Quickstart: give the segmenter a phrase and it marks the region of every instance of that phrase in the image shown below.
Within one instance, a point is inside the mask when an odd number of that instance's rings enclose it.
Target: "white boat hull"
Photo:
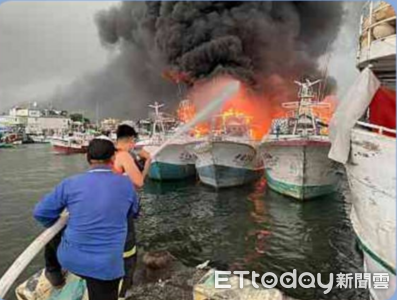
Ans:
[[[31,135],[30,137],[33,141],[35,143],[50,143],[51,141],[45,137],[43,136]]]
[[[261,160],[256,148],[252,145],[248,143],[225,141],[207,141],[196,145],[191,151],[197,156],[196,165],[197,172],[202,183],[218,188],[238,186],[251,182],[262,176],[263,172],[263,163]]]
[[[195,156],[188,152],[186,149],[187,146],[194,144],[194,142],[176,142],[168,145],[163,149],[153,158],[149,172],[148,176],[152,179],[159,180],[175,180],[184,179],[190,177],[195,176]],[[161,146],[150,145],[143,148],[150,153],[152,153]]]
[[[351,156],[346,166],[346,171],[352,196],[352,207],[351,218],[353,226],[359,240],[359,244],[364,254],[364,262],[367,273],[389,273],[389,289],[372,289],[371,293],[374,299],[384,300],[390,298],[395,292],[395,274],[396,266],[395,261],[396,245],[396,154],[395,139],[365,130],[353,128],[351,138]]]
[[[334,192],[338,187],[339,177],[337,164],[327,158],[330,147],[330,143],[327,139],[303,138],[297,137],[290,139],[275,139],[265,140],[261,145],[261,152],[265,166],[265,174],[268,186],[272,189],[282,194],[301,200],[313,198]]]
[[[67,139],[63,140],[59,139],[51,139],[51,144],[53,148],[57,153],[64,154],[71,154],[86,153],[87,151],[88,146],[82,144],[78,144]]]

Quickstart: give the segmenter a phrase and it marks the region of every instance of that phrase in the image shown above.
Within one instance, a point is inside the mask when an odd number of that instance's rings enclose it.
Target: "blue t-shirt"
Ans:
[[[61,212],[66,208],[69,213],[69,219],[57,252],[59,261],[62,267],[75,274],[103,280],[112,280],[124,276],[123,251],[127,233],[127,218],[130,214],[137,215],[139,210],[139,204],[137,195],[129,178],[125,176],[114,174],[110,168],[105,166],[99,166],[85,173],[64,180],[49,194],[45,196],[43,200],[36,205],[33,216],[46,227],[51,226],[59,217]]]

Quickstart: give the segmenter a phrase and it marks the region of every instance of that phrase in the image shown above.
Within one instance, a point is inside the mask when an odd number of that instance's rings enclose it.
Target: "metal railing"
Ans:
[[[383,135],[384,131],[385,132],[393,134],[396,134],[396,129],[392,129],[385,127],[377,125],[364,122],[360,121],[358,121],[357,124],[362,127],[366,128],[373,129],[377,130],[378,133]]]
[[[49,241],[58,233],[62,230],[66,224],[68,219],[68,214],[63,214],[52,227],[48,228],[37,237],[23,252],[14,262],[8,269],[5,274],[1,277],[0,282],[0,298],[4,298],[12,286],[21,274],[30,263],[40,252]]]

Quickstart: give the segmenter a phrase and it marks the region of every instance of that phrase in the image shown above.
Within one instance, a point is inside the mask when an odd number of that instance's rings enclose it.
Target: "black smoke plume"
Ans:
[[[77,83],[82,88],[90,91],[75,93],[75,99],[81,98],[90,93],[91,105],[100,99],[102,110],[124,116],[128,113],[132,117],[143,116],[147,111],[147,103],[155,101],[167,102],[169,108],[176,103],[182,92],[198,81],[209,79],[219,74],[228,74],[244,82],[254,90],[266,94],[268,98],[280,98],[295,97],[296,87],[292,81],[305,77],[316,79],[323,75],[318,66],[318,59],[329,50],[338,33],[344,13],[342,2],[306,2],[284,1],[243,2],[236,1],[222,2],[214,1],[120,2],[107,10],[99,12],[95,18],[102,44],[116,53],[116,58],[99,74],[94,74]],[[91,95],[95,88],[96,100]]]
[[[175,80],[181,79],[189,83],[225,72],[252,85],[264,85],[264,79],[275,75],[287,78],[318,75],[317,59],[326,52],[338,33],[343,15],[342,3],[330,2],[247,2],[232,1],[228,2],[208,1],[190,2],[174,1],[172,2],[148,2],[144,3],[124,2],[119,5],[97,15],[96,19],[101,39],[104,44],[116,46],[122,51],[132,45],[141,51],[142,63],[153,65],[153,57],[161,60],[163,69],[151,69],[158,74],[167,71],[174,75]]]

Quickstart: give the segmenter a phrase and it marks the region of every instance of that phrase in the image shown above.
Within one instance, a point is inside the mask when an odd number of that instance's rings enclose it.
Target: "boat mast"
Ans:
[[[155,117],[159,119],[160,117],[159,109],[164,106],[164,104],[160,104],[156,101],[153,105],[150,105],[148,106],[154,109],[155,109]]]
[[[157,134],[156,129],[158,123],[160,127],[160,132],[157,133],[161,134],[165,134],[165,130],[163,121],[159,109],[165,105],[163,104],[161,104],[156,101],[153,105],[149,105],[149,107],[154,109],[155,111],[155,116],[153,124],[152,132],[152,136],[153,135]]]
[[[96,127],[98,131],[99,125],[99,111],[98,100],[96,100]]]
[[[293,135],[297,134],[298,129],[298,125],[303,125],[303,128],[298,130],[306,137],[309,133],[316,133],[316,125],[315,120],[312,109],[313,105],[312,99],[316,96],[313,91],[313,86],[321,82],[323,80],[317,80],[313,82],[309,82],[311,81],[307,79],[303,82],[295,81],[296,84],[300,86],[298,93],[299,101],[297,113],[297,120],[295,123],[293,131]],[[307,125],[311,122],[311,129],[307,128]]]

